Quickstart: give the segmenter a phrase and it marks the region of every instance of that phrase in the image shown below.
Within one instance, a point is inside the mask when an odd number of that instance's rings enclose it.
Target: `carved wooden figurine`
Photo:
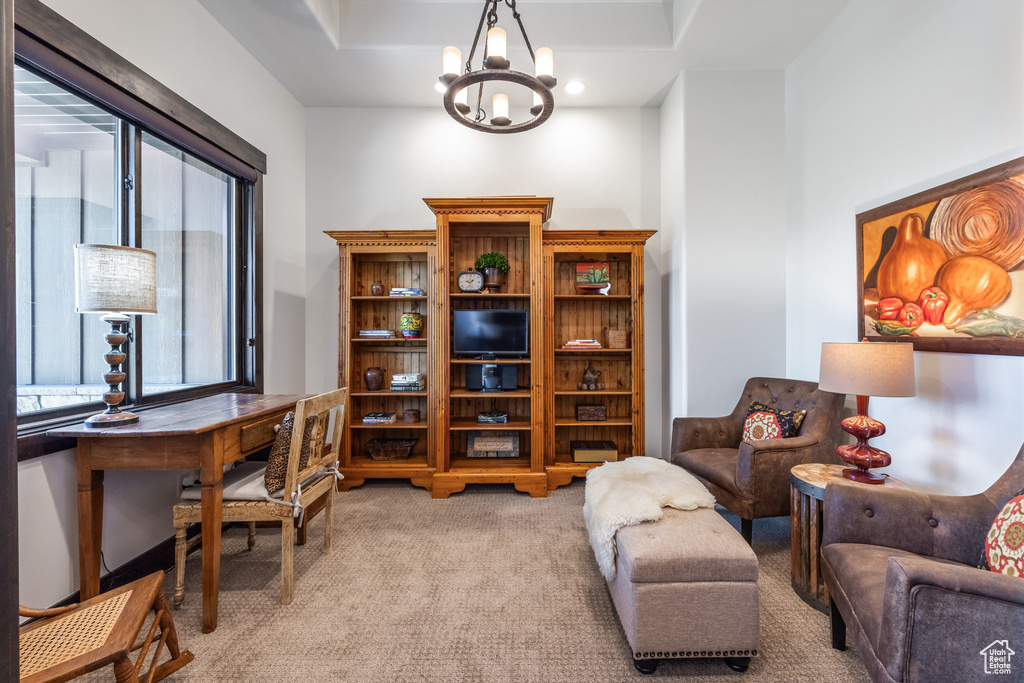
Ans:
[[[593,361],[590,361],[583,374],[583,381],[578,386],[578,390],[599,391],[604,389],[604,383],[598,381],[602,372],[593,368]]]

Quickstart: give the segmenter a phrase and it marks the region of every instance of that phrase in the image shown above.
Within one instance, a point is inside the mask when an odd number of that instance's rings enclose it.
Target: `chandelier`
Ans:
[[[516,5],[516,0],[484,0],[484,6],[464,71],[460,76],[462,53],[456,46],[445,47],[442,54],[443,74],[439,79],[446,88],[444,95],[444,107],[450,116],[464,125],[477,130],[492,133],[515,133],[535,128],[548,119],[552,113],[554,102],[551,90],[557,82],[553,75],[553,52],[549,47],[533,50]],[[502,1],[512,10],[513,18],[517,21],[535,68],[534,76],[511,69],[506,50],[507,40],[506,32],[497,26],[497,7]],[[508,83],[529,88],[533,94],[532,118],[520,123],[513,123],[509,115],[509,97],[500,91],[492,96],[490,120],[482,107],[484,83],[490,81]],[[474,71],[472,64],[485,20],[487,28],[481,69]],[[470,88],[477,84],[475,111],[469,104]]]

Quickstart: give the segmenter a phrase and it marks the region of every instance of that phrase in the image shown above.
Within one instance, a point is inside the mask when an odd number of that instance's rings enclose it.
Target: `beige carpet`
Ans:
[[[633,667],[630,652],[589,546],[582,519],[583,481],[534,500],[508,486],[471,485],[448,500],[434,500],[424,491],[399,482],[372,482],[337,497],[333,554],[322,555],[322,516],[311,525],[309,544],[295,549],[296,599],[289,607],[279,604],[279,533],[261,528],[255,551],[246,552],[244,529],[225,533],[218,630],[205,636],[200,631],[201,563],[197,553],[187,562],[186,603],[175,615],[181,642],[197,657],[170,681],[442,681],[447,682],[492,681],[581,682],[665,680],[710,681],[731,677],[742,681],[867,681],[865,670],[853,648],[843,653],[831,650],[827,617],[804,604],[790,588],[788,518],[755,521],[754,548],[761,564],[761,655],[744,675],[730,671],[721,660],[664,661],[653,676],[641,676]],[[171,596],[174,580],[170,573],[164,587]]]

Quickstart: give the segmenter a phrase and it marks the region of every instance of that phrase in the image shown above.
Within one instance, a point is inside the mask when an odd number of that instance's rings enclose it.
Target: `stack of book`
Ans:
[[[602,349],[601,341],[589,339],[573,339],[567,341],[561,348],[564,350],[574,350],[597,349]]]
[[[394,330],[359,330],[359,339],[395,339],[397,336]]]
[[[421,373],[400,373],[398,374],[393,374],[390,387],[390,391],[411,391],[416,392],[425,390],[425,376]]]
[[[395,297],[418,296],[424,296],[425,294],[423,289],[419,288],[390,288],[389,296]]]
[[[369,413],[364,416],[362,420],[363,424],[386,424],[395,423],[397,418],[397,414],[393,412],[388,413],[380,412],[373,413]]]

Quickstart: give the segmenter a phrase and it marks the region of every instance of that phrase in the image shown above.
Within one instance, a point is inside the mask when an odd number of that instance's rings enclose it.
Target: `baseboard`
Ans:
[[[168,571],[174,567],[174,557],[175,537],[171,536],[153,547],[114,569],[100,579],[100,593],[125,585],[157,571]],[[75,592],[51,607],[60,607],[80,602],[80,592]],[[188,529],[188,539],[200,534],[201,527],[197,524]],[[202,544],[197,544],[192,551],[199,548]]]

